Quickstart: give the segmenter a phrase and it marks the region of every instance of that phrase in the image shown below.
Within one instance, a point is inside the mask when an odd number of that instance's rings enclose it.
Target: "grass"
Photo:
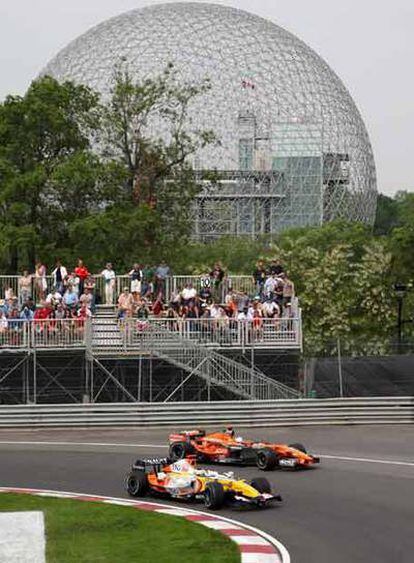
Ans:
[[[189,562],[194,563],[235,563],[240,561],[239,551],[233,542],[218,532],[178,517],[148,512],[130,507],[110,505],[65,499],[44,498],[23,494],[1,493],[0,498],[0,511],[41,510],[45,516],[47,541],[47,563],[118,563],[138,561],[142,563],[156,562],[161,563]]]

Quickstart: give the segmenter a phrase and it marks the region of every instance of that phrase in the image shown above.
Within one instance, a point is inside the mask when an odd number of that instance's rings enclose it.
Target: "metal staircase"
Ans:
[[[166,361],[188,373],[179,386],[172,391],[165,401],[169,400],[194,374],[206,381],[208,389],[212,386],[222,387],[242,399],[260,400],[295,399],[300,396],[297,391],[267,376],[255,367],[249,367],[228,357],[205,345],[194,340],[187,339],[177,332],[160,323],[154,324],[144,322],[141,330],[137,329],[136,320],[130,319],[131,322],[118,323],[113,307],[101,306],[92,320],[89,336],[89,352],[94,357],[129,356],[152,355]]]
[[[135,346],[139,343],[141,349],[158,357],[188,372],[187,378],[183,380],[182,385],[194,374],[202,378],[210,385],[221,386],[243,399],[262,400],[287,399],[297,399],[299,395],[297,391],[268,377],[256,368],[250,368],[196,342],[183,338],[175,332],[159,326],[155,329],[148,328],[140,333],[134,332],[128,336],[130,343],[134,342]],[[166,402],[170,399],[180,387],[180,385],[167,397]]]

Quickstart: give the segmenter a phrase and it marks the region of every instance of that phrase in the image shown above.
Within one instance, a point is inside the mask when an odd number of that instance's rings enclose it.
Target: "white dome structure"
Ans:
[[[376,176],[373,155],[366,128],[350,95],[338,77],[316,53],[292,34],[262,18],[237,9],[211,4],[182,2],[155,5],[125,13],[101,23],[72,42],[49,63],[43,72],[61,80],[68,79],[91,86],[105,95],[109,90],[114,69],[123,59],[137,81],[160,73],[172,62],[181,82],[195,84],[209,77],[212,88],[192,105],[190,113],[193,122],[199,129],[213,129],[222,146],[206,147],[194,160],[195,170],[218,170],[223,178],[220,187],[204,185],[195,205],[195,234],[203,239],[224,234],[257,234],[274,233],[291,226],[313,225],[337,218],[373,223],[376,204]]]

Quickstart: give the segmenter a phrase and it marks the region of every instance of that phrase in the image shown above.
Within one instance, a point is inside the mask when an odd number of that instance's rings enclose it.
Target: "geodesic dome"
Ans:
[[[212,4],[192,3],[171,3],[151,6],[125,13],[101,23],[72,42],[49,63],[43,72],[60,80],[69,79],[88,85],[107,95],[115,67],[123,59],[136,80],[160,74],[171,61],[182,83],[197,83],[206,78],[210,79],[211,89],[193,104],[190,111],[192,126],[202,129],[213,129],[222,145],[206,147],[195,156],[193,165],[196,170],[218,170],[222,178],[218,187],[204,183],[194,210],[195,234],[205,238],[222,234],[256,234],[277,232],[289,226],[312,225],[337,218],[373,223],[376,203],[376,175],[371,145],[362,119],[350,95],[338,77],[316,53],[292,34],[262,18],[237,9]]]

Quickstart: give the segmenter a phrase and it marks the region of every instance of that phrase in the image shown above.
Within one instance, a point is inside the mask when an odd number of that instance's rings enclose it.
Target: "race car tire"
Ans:
[[[304,453],[306,454],[307,452],[306,448],[300,443],[293,443],[288,446],[291,447],[303,452]]]
[[[221,483],[213,482],[215,481],[207,483],[206,488],[204,494],[204,501],[206,508],[213,510],[219,509],[223,506],[225,497],[224,489]]]
[[[257,478],[252,479],[250,483],[252,487],[256,489],[259,493],[271,493],[271,486],[269,482],[266,478],[261,477],[257,477]]]
[[[274,469],[278,464],[278,457],[276,453],[269,449],[262,449],[257,451],[256,458],[256,464],[259,469],[266,471]]]
[[[126,481],[126,485],[127,491],[130,495],[134,497],[138,497],[145,496],[149,488],[147,476],[143,471],[138,471],[134,470],[127,476]]]
[[[183,459],[188,455],[192,454],[193,452],[191,445],[186,442],[175,442],[170,445],[169,451],[169,455],[170,459],[174,462]]]

